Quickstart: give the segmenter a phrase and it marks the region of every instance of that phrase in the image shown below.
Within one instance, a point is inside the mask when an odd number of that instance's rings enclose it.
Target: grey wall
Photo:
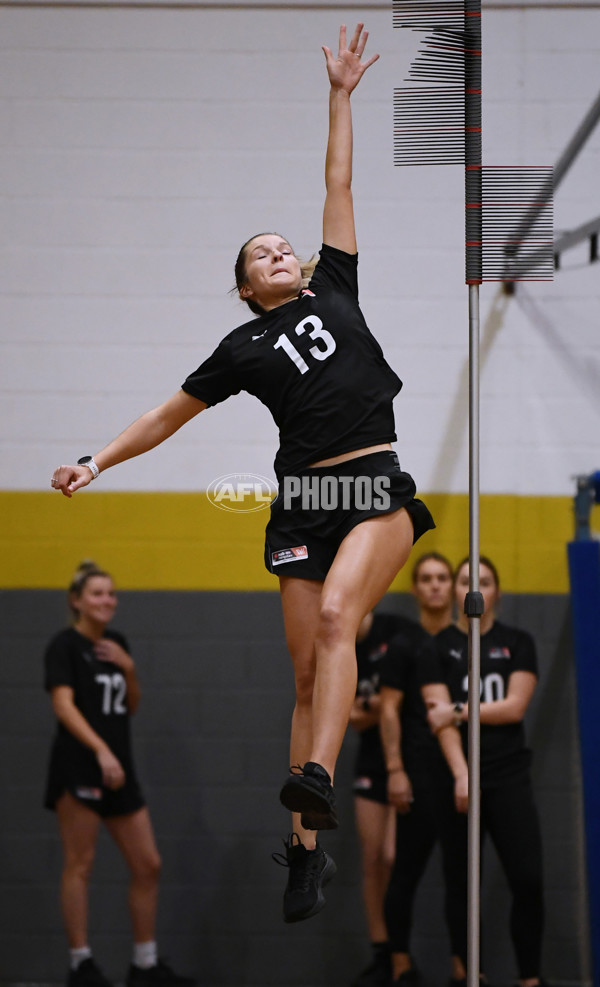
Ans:
[[[159,922],[159,948],[181,969],[196,973],[202,985],[330,987],[347,984],[367,958],[367,942],[360,897],[358,851],[349,792],[354,736],[346,739],[337,780],[343,822],[339,832],[322,837],[338,863],[338,875],[327,891],[327,906],[319,916],[293,927],[282,924],[281,897],[287,872],[270,861],[288,830],[287,812],[278,804],[278,789],[287,769],[287,732],[293,700],[292,676],[284,642],[278,595],[266,593],[121,593],[117,625],[129,637],[144,691],[134,726],[137,759],[164,861]],[[0,594],[1,697],[0,981],[60,982],[65,975],[66,949],[57,902],[61,857],[54,816],[42,808],[46,758],[54,721],[42,686],[42,655],[46,639],[67,621],[64,594],[50,591],[10,591]],[[535,633],[541,658],[541,680],[528,718],[529,737],[535,751],[534,774],[544,834],[547,914],[544,972],[550,981],[568,983],[589,981],[582,868],[579,762],[568,605],[565,597],[505,597],[501,616]],[[125,868],[115,848],[102,836],[92,887],[91,943],[108,976],[121,982],[130,957]],[[508,901],[504,880],[492,853],[486,853],[482,905],[485,934],[484,966],[493,984],[514,979],[515,967],[507,933]],[[447,945],[442,918],[439,863],[434,859],[425,877],[417,904],[413,952],[433,983],[447,977]],[[383,600],[382,609],[412,613],[410,598],[395,594]]]

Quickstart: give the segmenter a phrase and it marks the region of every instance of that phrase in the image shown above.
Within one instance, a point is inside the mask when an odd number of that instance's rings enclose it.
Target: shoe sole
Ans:
[[[333,858],[327,855],[327,860],[321,876],[321,880],[315,905],[308,911],[298,915],[288,916],[284,916],[284,923],[290,924],[307,919],[315,915],[322,910],[326,902],[322,890],[324,886],[330,882],[337,872],[337,867]]]
[[[300,813],[302,827],[309,830],[330,830],[338,828],[338,818],[334,807],[330,805],[327,799],[317,787],[312,785],[309,779],[292,776],[284,784],[280,793],[280,800],[283,806],[290,811]]]

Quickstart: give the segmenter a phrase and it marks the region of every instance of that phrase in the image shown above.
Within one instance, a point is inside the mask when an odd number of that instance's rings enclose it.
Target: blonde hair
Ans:
[[[302,277],[302,284],[303,288],[307,288],[321,255],[317,252],[307,261],[304,262],[299,259]]]

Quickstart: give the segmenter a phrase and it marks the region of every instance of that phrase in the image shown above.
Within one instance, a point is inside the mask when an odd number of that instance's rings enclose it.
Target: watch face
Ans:
[[[89,463],[92,459],[92,456],[88,455],[88,456],[81,457],[77,462],[78,465],[85,465]]]

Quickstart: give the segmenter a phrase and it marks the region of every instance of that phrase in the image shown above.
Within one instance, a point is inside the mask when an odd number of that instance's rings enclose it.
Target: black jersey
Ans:
[[[403,763],[409,775],[420,767],[429,770],[443,768],[443,760],[439,745],[428,724],[425,705],[421,696],[420,683],[420,662],[424,647],[431,640],[431,636],[418,622],[407,622],[407,626],[390,641],[386,656],[380,670],[380,686],[386,686],[401,691],[403,695],[401,710],[401,742]]]
[[[357,695],[366,699],[379,691],[381,669],[385,661],[389,643],[404,628],[415,623],[398,615],[375,613],[369,633],[363,640],[357,643],[356,649],[358,678],[357,687]],[[382,749],[378,723],[363,730],[359,734],[359,745],[355,762],[355,775],[386,774],[385,760]]]
[[[296,298],[231,331],[214,351],[182,385],[184,391],[212,406],[243,390],[254,395],[268,407],[279,429],[280,445],[274,464],[278,479],[321,459],[396,439],[392,400],[403,384],[385,360],[381,348],[367,327],[358,303],[357,256],[324,244],[309,286]]]
[[[481,636],[481,703],[503,700],[507,696],[509,676],[516,671],[527,671],[537,676],[537,658],[534,640],[529,633],[495,621],[491,629]],[[421,684],[446,682],[453,702],[466,702],[468,698],[468,635],[453,625],[439,633],[425,648],[420,665]],[[481,724],[481,770],[482,782],[492,780],[514,767],[529,764],[530,754],[526,746],[523,722],[493,725]],[[466,722],[460,727],[465,756],[467,752],[468,728]]]
[[[45,688],[49,691],[56,686],[65,685],[73,689],[75,704],[91,727],[101,736],[122,766],[128,779],[134,776],[130,736],[130,717],[126,701],[127,693],[126,680],[121,670],[112,662],[100,660],[96,655],[92,641],[71,627],[58,633],[50,642],[45,653]],[[96,755],[59,722],[51,754],[52,770],[67,780],[95,787],[101,786],[101,774]],[[115,641],[128,651],[128,645],[123,635],[108,629],[104,635]]]

